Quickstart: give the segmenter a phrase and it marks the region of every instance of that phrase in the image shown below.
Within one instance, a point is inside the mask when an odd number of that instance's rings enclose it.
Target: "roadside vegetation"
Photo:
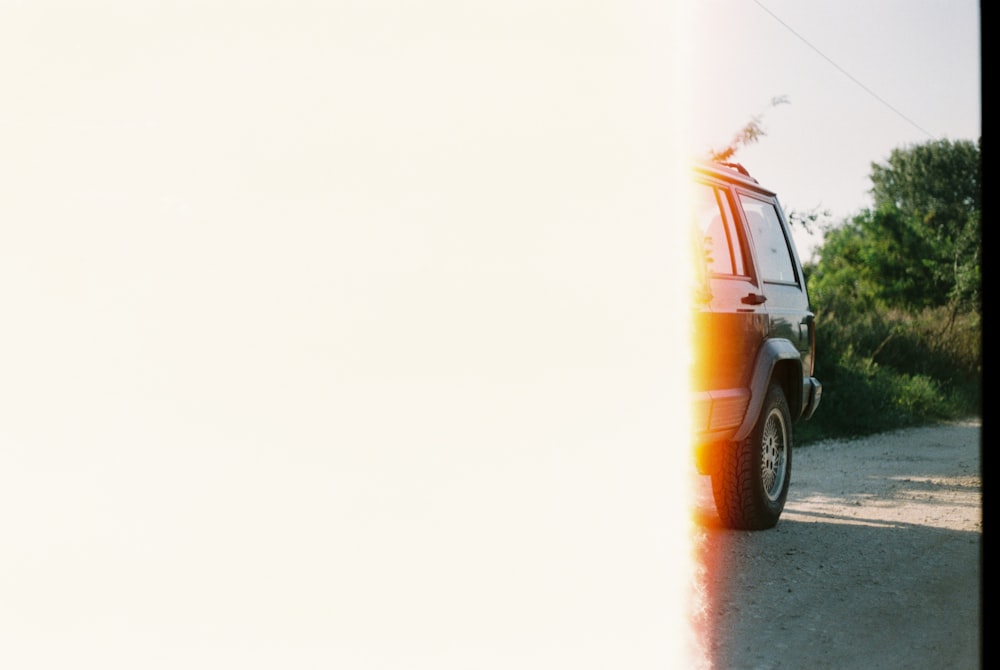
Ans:
[[[941,140],[895,149],[884,163],[874,163],[870,174],[874,204],[847,221],[824,226],[822,244],[805,270],[817,323],[817,360],[815,373],[824,385],[823,401],[814,417],[796,427],[799,444],[821,439],[856,436],[939,421],[980,415],[982,359],[981,340],[981,178],[980,143]],[[798,225],[809,225],[810,217],[800,217]]]

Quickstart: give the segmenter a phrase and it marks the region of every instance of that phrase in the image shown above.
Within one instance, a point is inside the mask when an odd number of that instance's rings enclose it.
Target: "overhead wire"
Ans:
[[[823,52],[779,17],[759,0],[752,1],[790,32],[854,83],[902,119],[932,139],[936,136],[926,130],[867,86]]]

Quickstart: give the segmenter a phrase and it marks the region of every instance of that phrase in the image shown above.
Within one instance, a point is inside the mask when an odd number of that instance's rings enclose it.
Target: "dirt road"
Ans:
[[[790,496],[782,519],[774,530],[754,533],[724,530],[718,524],[707,479],[699,483],[697,514],[708,598],[704,618],[712,664],[717,670],[826,669],[970,669],[980,667],[980,569],[982,528],[980,448],[980,422],[969,422],[907,430],[853,441],[824,442],[795,449]]]

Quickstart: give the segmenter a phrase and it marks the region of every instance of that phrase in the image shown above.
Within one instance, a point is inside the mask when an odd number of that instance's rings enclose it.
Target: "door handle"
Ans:
[[[759,305],[765,302],[767,299],[765,295],[752,292],[741,298],[741,302],[744,304],[753,305]]]

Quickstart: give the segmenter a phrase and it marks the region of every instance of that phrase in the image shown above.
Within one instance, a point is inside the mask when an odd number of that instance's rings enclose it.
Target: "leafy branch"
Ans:
[[[740,148],[756,143],[760,138],[765,136],[766,132],[763,126],[763,116],[767,109],[789,103],[788,96],[774,96],[765,110],[751,117],[750,121],[733,136],[728,145],[720,149],[708,149],[708,155],[710,160],[718,162],[725,162],[730,160]]]

